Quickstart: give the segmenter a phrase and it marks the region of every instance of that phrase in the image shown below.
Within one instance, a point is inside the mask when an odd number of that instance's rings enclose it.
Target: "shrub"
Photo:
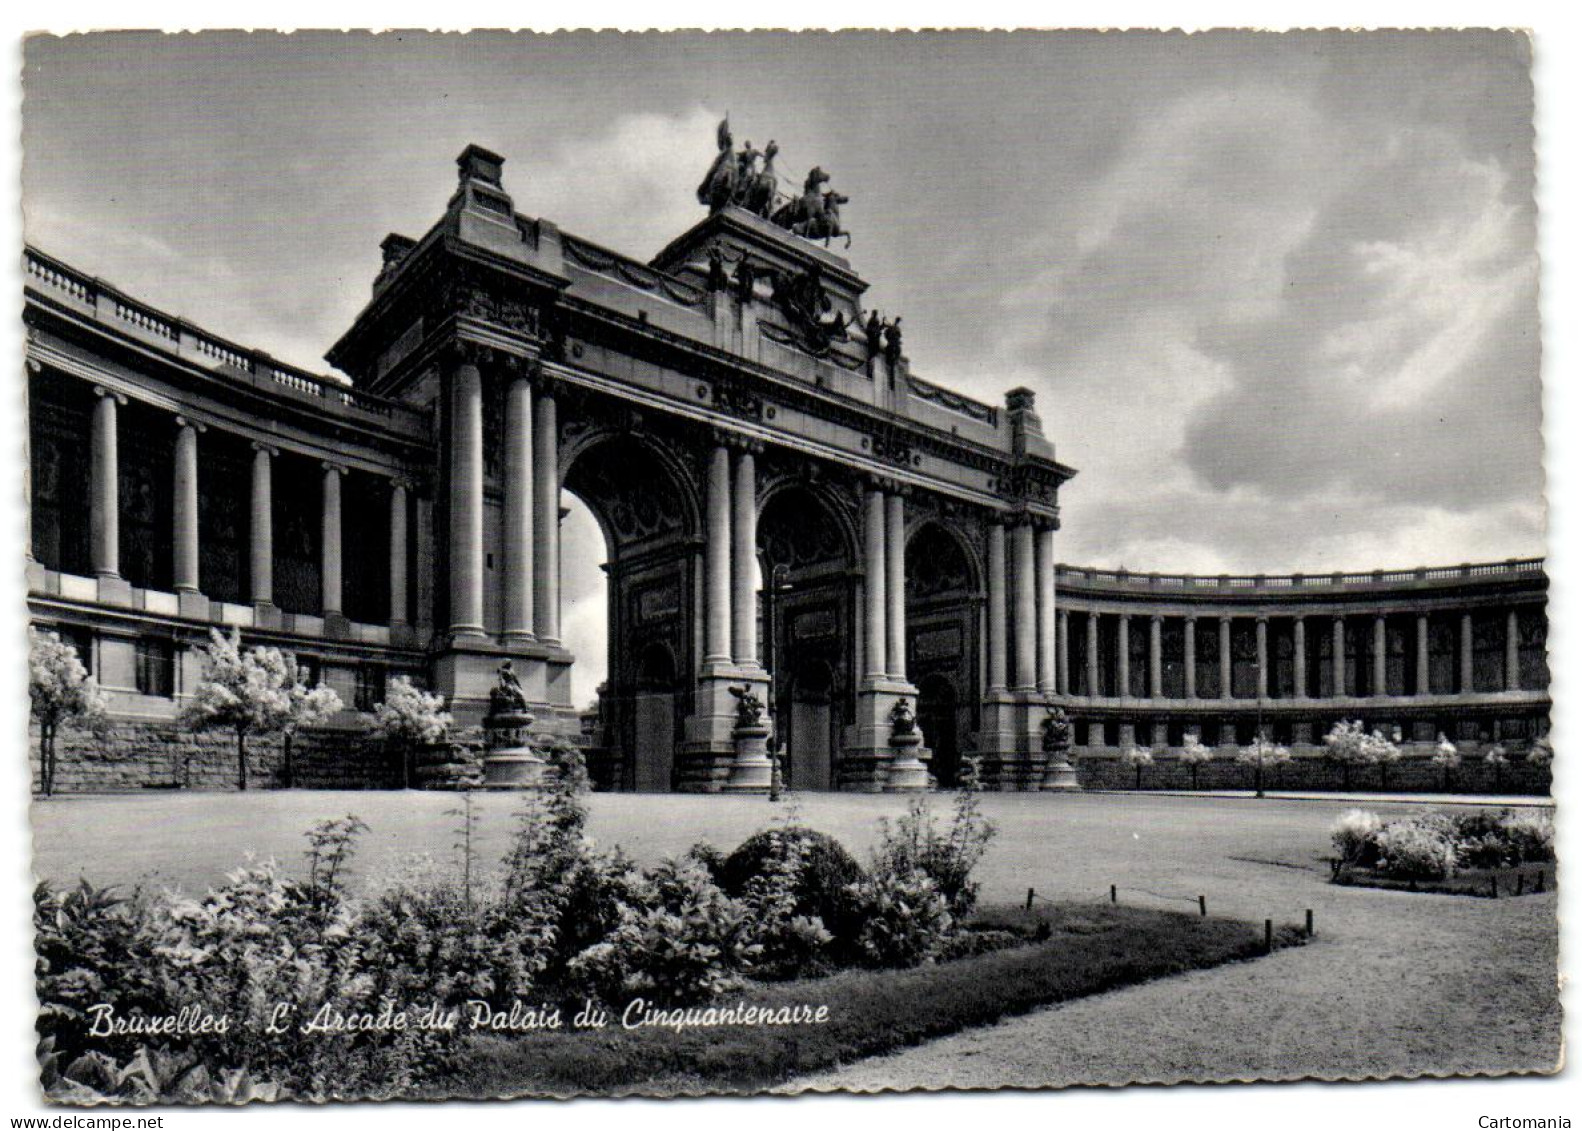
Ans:
[[[943,954],[955,924],[950,912],[948,900],[928,874],[919,868],[906,872],[882,870],[853,886],[852,890],[862,908],[864,920],[857,942],[866,963],[880,967],[907,967],[932,962]]]
[[[1379,852],[1376,838],[1384,823],[1375,813],[1358,809],[1351,809],[1337,818],[1331,827],[1331,840],[1337,854],[1345,864],[1360,867],[1372,867],[1377,863]]]
[[[806,871],[811,840],[777,831],[770,832],[772,843],[763,870],[749,880],[740,898],[747,917],[749,938],[757,950],[755,965],[758,976],[769,978],[805,976],[825,971],[826,953],[833,937],[819,916],[802,913],[800,891]]]
[[[364,959],[376,980],[379,997],[402,1002],[434,1002],[455,1007],[475,998],[496,1001],[527,997],[536,987],[553,953],[554,927],[538,908],[507,907],[498,899],[469,900],[452,876],[432,875],[391,886],[367,904],[357,922],[358,933],[365,939]]]
[[[834,837],[800,825],[761,832],[747,839],[724,859],[717,873],[719,885],[732,897],[743,898],[754,879],[763,875],[794,846],[802,855],[801,871],[795,886],[794,915],[818,919],[843,953],[851,953],[861,926],[860,910],[848,889],[865,877],[864,869]]]
[[[1375,837],[1379,852],[1379,870],[1391,877],[1401,879],[1443,879],[1454,873],[1456,865],[1456,846],[1450,832],[1448,821],[1431,819],[1436,815],[1428,814],[1423,817],[1392,822],[1379,831]]]
[[[1549,862],[1555,860],[1554,843],[1555,830],[1553,818],[1550,814],[1541,812],[1525,812],[1517,814],[1508,812],[1502,815],[1500,827],[1516,863]]]
[[[956,792],[951,823],[943,832],[938,827],[926,796],[914,799],[906,814],[892,826],[886,818],[880,821],[880,842],[874,853],[873,873],[905,877],[915,870],[925,873],[945,898],[950,911],[958,920],[967,917],[975,906],[981,885],[971,877],[996,832],[995,826],[982,815],[974,775],[969,775],[967,785]]]
[[[749,967],[758,950],[748,939],[746,907],[726,896],[698,861],[685,857],[663,861],[646,875],[641,898],[622,902],[614,930],[573,957],[567,967],[568,984],[614,1005],[638,994],[658,1004],[677,1004],[710,998],[742,986],[741,971]]]

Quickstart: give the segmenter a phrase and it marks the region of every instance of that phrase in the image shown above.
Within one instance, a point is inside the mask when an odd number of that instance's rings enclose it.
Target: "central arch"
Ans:
[[[674,788],[675,751],[692,698],[691,672],[696,663],[692,626],[697,618],[693,545],[699,530],[697,498],[684,464],[657,438],[610,430],[583,436],[564,453],[563,488],[585,504],[603,533],[608,615],[606,635],[607,673],[599,704],[601,747],[589,751],[589,770],[598,788],[665,792]],[[562,571],[584,564],[561,562]]]

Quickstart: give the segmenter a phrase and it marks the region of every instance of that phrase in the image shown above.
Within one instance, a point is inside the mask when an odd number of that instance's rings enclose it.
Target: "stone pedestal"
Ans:
[[[735,727],[734,736],[736,753],[724,791],[730,793],[769,793],[773,776],[773,763],[768,753],[769,726],[760,724]]]
[[[483,720],[488,750],[483,757],[484,775],[483,788],[498,790],[524,790],[542,788],[548,767],[546,761],[531,748],[528,731],[534,721],[534,716],[524,711],[511,711],[500,713],[492,713]]]
[[[1081,789],[1076,769],[1068,759],[1068,749],[1061,749],[1051,753],[1044,769],[1040,790],[1045,791],[1077,791]]]
[[[924,760],[928,753],[923,747],[923,737],[919,732],[913,732],[892,736],[891,743],[894,754],[882,788],[887,793],[927,792],[929,786],[928,770]]]

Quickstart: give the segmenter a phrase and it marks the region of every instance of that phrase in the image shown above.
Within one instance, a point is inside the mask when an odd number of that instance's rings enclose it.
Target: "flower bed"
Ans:
[[[1426,812],[1386,822],[1371,812],[1352,809],[1336,820],[1330,832],[1336,855],[1332,862],[1332,879],[1338,883],[1475,895],[1525,894],[1553,887],[1554,831],[1552,815],[1539,812],[1517,813],[1508,809],[1497,812],[1477,811],[1465,813]]]
[[[1025,912],[1018,908],[988,908],[965,934],[981,936],[1000,948],[967,957],[901,970],[847,971],[824,978],[751,987],[724,1003],[773,1010],[826,1005],[825,1023],[669,1029],[646,1025],[624,1030],[615,1019],[606,1030],[545,1032],[474,1039],[451,1071],[422,1089],[427,1098],[488,1098],[529,1095],[687,1094],[756,1091],[864,1057],[879,1055],[1046,1006],[1128,985],[1263,955],[1263,933],[1250,924],[1189,914],[1097,904],[1059,904]],[[1304,943],[1300,928],[1287,927],[1276,931],[1276,948]],[[1027,939],[1028,925],[1041,940]]]

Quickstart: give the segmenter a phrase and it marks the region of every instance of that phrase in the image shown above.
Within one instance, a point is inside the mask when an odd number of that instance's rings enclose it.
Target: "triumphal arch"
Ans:
[[[719,156],[697,193],[708,214],[645,264],[520,213],[504,181],[503,158],[473,145],[458,158],[459,183],[443,217],[420,239],[389,235],[371,301],[327,356],[365,393],[434,411],[434,465],[413,471],[432,493],[433,682],[464,718],[480,714],[501,659],[511,658],[542,727],[575,725],[559,609],[561,490],[585,501],[607,538],[610,655],[601,771],[615,787],[712,791],[730,788],[742,691],[768,705],[790,785],[811,789],[877,790],[890,783],[894,729],[915,712],[936,781],[951,782],[966,751],[979,752],[987,780],[1004,788],[1036,786],[1042,773],[1040,735],[1055,682],[1054,552],[1059,487],[1075,473],[1058,462],[1026,388],[986,405],[914,375],[899,323],[863,309],[865,283],[840,251],[842,195],[814,168],[799,194],[781,194],[753,151],[736,151],[722,125]]]

